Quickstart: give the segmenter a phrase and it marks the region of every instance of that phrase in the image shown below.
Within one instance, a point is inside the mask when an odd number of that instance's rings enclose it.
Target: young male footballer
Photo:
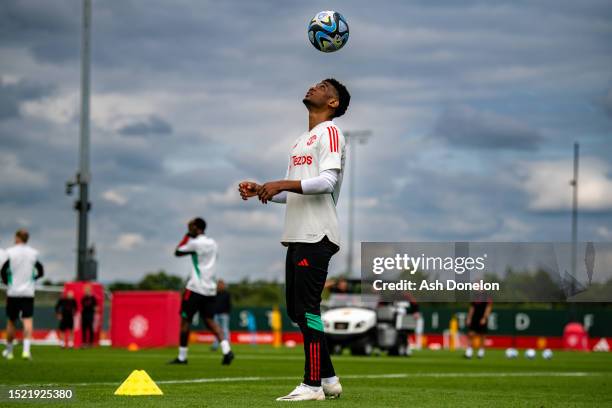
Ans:
[[[20,228],[15,234],[15,245],[6,250],[6,259],[0,270],[2,281],[7,287],[6,312],[7,316],[6,337],[6,347],[2,354],[4,358],[9,360],[13,359],[13,342],[15,338],[17,321],[21,318],[23,326],[23,343],[22,358],[29,360],[32,358],[30,348],[33,329],[33,320],[35,285],[35,281],[44,276],[44,269],[38,258],[38,251],[27,244],[29,237],[28,231]]]
[[[191,271],[190,276],[183,294],[180,313],[181,321],[178,356],[169,364],[187,364],[188,341],[190,332],[190,327],[194,316],[197,312],[207,327],[215,336],[220,343],[223,355],[222,365],[230,365],[234,357],[228,339],[224,339],[221,329],[213,319],[215,310],[217,288],[217,284],[214,278],[214,271],[217,255],[217,243],[211,238],[205,235],[206,223],[202,218],[195,218],[188,223],[188,232],[175,249],[175,256],[180,257],[186,256],[190,257]]]
[[[281,401],[324,400],[326,396],[334,398],[341,394],[342,388],[334,370],[326,344],[320,310],[321,294],[324,288],[330,259],[339,250],[340,240],[336,208],[343,175],[345,155],[345,138],[332,119],[343,115],[349,106],[350,96],[346,88],[335,79],[325,79],[308,90],[303,100],[308,112],[308,131],[299,136],[290,149],[288,170],[284,180],[267,182],[261,185],[251,181],[244,181],[239,184],[239,191],[243,200],[256,196],[264,204],[270,201],[286,204],[285,228],[281,242],[287,247],[286,266],[286,293],[287,311],[291,319],[298,324],[304,337],[305,369],[303,382],[287,395],[276,400]]]
[[[492,310],[492,299],[484,294],[479,293],[471,303],[469,308],[467,317],[468,335],[468,346],[465,351],[464,358],[471,359],[475,348],[478,347],[477,357],[482,359],[485,355],[485,338],[487,331],[488,320]]]

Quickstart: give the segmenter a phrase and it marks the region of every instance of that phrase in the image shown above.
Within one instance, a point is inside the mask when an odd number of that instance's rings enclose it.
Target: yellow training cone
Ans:
[[[117,389],[114,393],[114,395],[126,395],[130,396],[147,395],[163,395],[162,391],[144,370],[134,370],[122,384]]]

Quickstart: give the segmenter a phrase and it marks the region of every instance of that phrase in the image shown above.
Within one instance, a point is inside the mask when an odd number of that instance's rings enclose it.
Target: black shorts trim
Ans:
[[[59,324],[59,330],[63,331],[66,330],[72,330],[74,327],[74,319],[62,319]]]
[[[483,317],[478,317],[477,319],[473,319],[471,323],[468,328],[469,330],[478,334],[486,334],[487,332],[487,328],[488,322],[485,322],[485,324],[481,324],[480,321]]]
[[[34,304],[34,297],[7,297],[6,304],[6,315],[9,320],[14,322],[20,319],[26,318],[30,318],[33,316]]]
[[[191,322],[195,314],[200,312],[200,318],[205,319],[207,318],[212,319],[215,313],[216,297],[214,296],[205,296],[187,289],[183,293],[180,312],[181,317]]]

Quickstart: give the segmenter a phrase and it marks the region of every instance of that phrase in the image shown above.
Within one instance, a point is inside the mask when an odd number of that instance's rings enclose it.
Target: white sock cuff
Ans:
[[[187,355],[188,349],[187,347],[179,347],[178,359],[182,361],[183,361],[187,359]]]
[[[231,350],[230,344],[229,344],[228,340],[222,340],[220,343],[221,349],[223,354],[226,354],[230,352]]]

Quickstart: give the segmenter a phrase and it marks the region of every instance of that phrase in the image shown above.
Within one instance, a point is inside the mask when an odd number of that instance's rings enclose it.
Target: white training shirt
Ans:
[[[214,271],[217,255],[218,245],[213,239],[201,234],[194,238],[190,238],[185,244],[177,248],[178,251],[185,252],[196,252],[190,256],[191,262],[191,273],[186,288],[196,293],[206,296],[215,296],[217,284],[215,280]]]
[[[12,297],[34,297],[35,289],[35,277],[37,273],[35,265],[38,260],[38,252],[34,249],[26,244],[16,244],[6,250],[6,256],[10,266],[8,283],[7,296]]]
[[[281,240],[283,244],[298,242],[315,243],[327,236],[330,241],[340,246],[340,238],[336,207],[342,182],[345,157],[345,140],[341,131],[331,120],[316,125],[310,132],[305,132],[297,139],[292,148],[289,159],[289,164],[286,179],[291,180],[303,180],[317,177],[325,170],[338,169],[338,177],[333,193],[308,195],[288,192],[286,203],[286,211],[284,232]]]

